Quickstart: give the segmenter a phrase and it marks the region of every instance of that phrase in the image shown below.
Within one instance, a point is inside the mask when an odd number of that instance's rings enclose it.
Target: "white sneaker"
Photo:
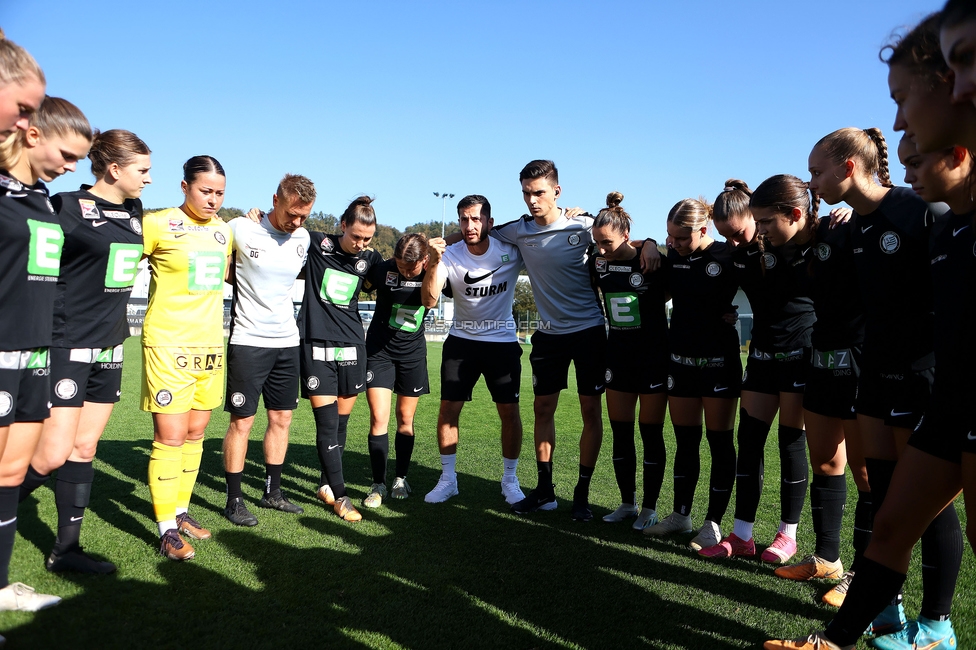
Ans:
[[[22,583],[12,583],[0,590],[0,611],[37,611],[51,607],[60,603],[62,599],[57,596],[36,593],[34,589]]]
[[[656,510],[649,508],[642,508],[637,518],[631,527],[635,530],[641,531],[658,523],[658,516]]]
[[[501,482],[501,492],[508,504],[513,504],[523,500],[526,497],[521,489],[517,476],[512,479],[507,479],[503,478]]]
[[[435,486],[425,497],[425,502],[430,503],[440,503],[446,501],[459,493],[458,488],[456,475],[451,478],[444,478],[443,474]]]
[[[722,535],[718,524],[712,521],[706,520],[695,537],[690,541],[689,546],[692,550],[699,551],[704,548],[709,548],[718,544],[722,539]]]
[[[638,507],[634,504],[621,504],[615,511],[604,516],[603,521],[610,523],[614,523],[623,521],[629,518],[637,517],[639,512]]]
[[[644,530],[643,533],[649,536],[661,537],[678,533],[688,533],[692,531],[692,524],[690,516],[684,516],[677,513],[673,512],[658,523]]]

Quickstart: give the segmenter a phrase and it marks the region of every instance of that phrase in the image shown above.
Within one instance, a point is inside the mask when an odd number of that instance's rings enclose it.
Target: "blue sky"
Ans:
[[[702,194],[713,200],[727,177],[744,178],[752,187],[774,173],[793,173],[805,178],[808,150],[823,135],[841,126],[880,126],[890,138],[894,111],[878,51],[896,28],[912,24],[942,2],[893,0],[785,2],[440,2],[147,2],[2,2],[0,22],[8,37],[30,50],[48,75],[48,93],[76,102],[97,129],[126,128],[141,136],[153,151],[153,185],[143,193],[147,207],[179,205],[182,162],[201,152],[218,157],[228,173],[226,206],[268,207],[278,179],[286,172],[305,174],[314,180],[320,193],[315,209],[338,214],[360,192],[375,196],[379,221],[399,228],[440,217],[442,205],[432,191],[486,194],[499,224],[524,213],[517,173],[532,158],[552,158],[560,169],[563,206],[578,205],[596,213],[612,189],[625,193],[624,206],[635,219],[634,235],[664,237],[666,213],[677,200]],[[52,183],[52,191],[70,190],[91,179],[86,162],[77,173]],[[902,180],[901,166],[893,163],[893,178]]]

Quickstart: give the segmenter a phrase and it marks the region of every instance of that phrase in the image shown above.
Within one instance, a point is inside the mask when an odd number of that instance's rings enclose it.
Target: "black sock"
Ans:
[[[939,621],[948,619],[951,609],[952,600],[961,564],[963,549],[962,533],[954,503],[950,503],[930,524],[921,537],[921,557],[923,592],[920,614],[930,620]]]
[[[242,488],[242,482],[243,472],[225,472],[225,479],[227,487],[227,503],[229,504],[232,499],[239,498],[243,499]]]
[[[61,552],[77,545],[80,540],[80,533],[84,515],[89,502],[94,475],[93,462],[77,462],[69,460],[59,469],[55,486],[55,498],[58,515],[58,532],[54,550]]]
[[[646,423],[640,422],[638,425],[643,447],[643,484],[642,507],[656,510],[658,500],[663,483],[666,466],[666,449],[663,434],[664,423]]]
[[[749,415],[745,408],[740,408],[740,417],[737,437],[738,441],[738,452],[736,466],[736,496],[735,519],[754,523],[762,493],[764,476],[764,449],[770,426],[764,422]]]
[[[551,460],[549,461],[537,461],[538,483],[537,489],[541,495],[546,495],[554,493],[554,486],[552,481],[553,465]]]
[[[579,475],[578,482],[574,490],[574,503],[588,503],[588,499],[591,479],[595,468],[579,464]]]
[[[343,415],[341,413],[338,417],[337,439],[339,446],[340,455],[344,453],[347,440],[347,435],[348,423],[350,416],[350,414]]]
[[[778,438],[780,454],[781,478],[780,490],[781,510],[781,521],[790,524],[798,524],[806,497],[809,478],[809,467],[807,457],[807,449],[805,431],[798,428],[779,425],[778,430]]]
[[[906,576],[863,556],[843,604],[838,612],[826,628],[826,636],[833,642],[841,646],[854,645],[863,634],[868,625],[877,617],[899,592]]]
[[[615,477],[621,496],[621,503],[636,505],[636,452],[634,434],[634,421],[624,422],[610,420],[610,425],[612,432],[612,459]]]
[[[265,487],[264,492],[265,496],[280,494],[280,487],[283,464],[266,464],[266,470]]]
[[[894,460],[885,460],[873,458],[865,458],[865,462],[868,475],[869,483],[871,487],[871,502],[873,513],[872,521],[876,516],[880,509],[889,488],[896,463]]]
[[[9,585],[8,572],[16,535],[17,510],[20,486],[0,487],[0,589]]]
[[[852,538],[852,544],[854,551],[854,557],[850,569],[854,571],[859,560],[870,543],[872,534],[874,514],[872,503],[872,493],[859,490],[854,517],[854,528]]]
[[[22,501],[34,491],[41,486],[50,478],[50,474],[45,475],[41,474],[31,466],[29,465],[25,478],[20,487],[19,496],[19,501]]]
[[[415,436],[403,434],[398,432],[395,437],[395,451],[396,455],[395,466],[396,476],[406,478],[414,447]]]
[[[373,483],[385,485],[386,481],[387,464],[389,451],[389,438],[387,432],[380,435],[374,435],[370,434],[368,437],[368,448],[372,472]]]
[[[816,541],[815,554],[828,562],[836,562],[839,558],[840,533],[846,502],[846,479],[845,475],[829,476],[814,474],[810,490],[811,512]]]
[[[736,455],[732,430],[724,431],[716,431],[706,428],[706,435],[711,455],[710,484],[708,507],[706,519],[720,525],[727,510],[732,494],[735,478]]]
[[[700,474],[700,447],[702,435],[701,425],[689,426],[680,426],[674,425],[676,444],[673,470],[674,492],[673,508],[676,513],[686,516],[690,514],[695,492]]]
[[[320,462],[322,466],[324,483],[330,486],[336,499],[346,496],[342,467],[342,459],[341,448],[337,439],[337,433],[339,421],[338,405],[334,402],[330,405],[313,408],[313,414],[316,425],[316,444]]]

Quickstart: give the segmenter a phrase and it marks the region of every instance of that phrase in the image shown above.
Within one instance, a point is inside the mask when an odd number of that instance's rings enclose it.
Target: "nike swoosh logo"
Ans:
[[[476,277],[471,277],[469,272],[466,272],[463,279],[466,284],[473,284],[485,279],[489,277],[498,270],[502,268],[502,266],[500,266],[495,269],[489,272],[484,275]]]
[[[173,236],[176,238],[179,238],[185,236],[186,233],[177,233]]]
[[[720,387],[716,387],[712,390],[715,392],[720,392],[726,390],[727,390],[728,387],[724,387],[718,388]]]
[[[801,383],[793,382],[793,387],[799,388],[805,386],[805,383]]]
[[[332,445],[327,448],[328,450],[329,451],[330,451],[338,447],[339,445],[335,444],[337,445]]]
[[[604,388],[604,385],[597,385],[594,390],[600,390]]]
[[[976,441],[976,435],[975,437],[972,431],[970,431],[967,435],[968,440],[972,441]]]
[[[75,517],[74,516],[70,517],[70,519],[71,522],[81,521],[83,518],[83,516]]]
[[[954,237],[969,227],[968,225],[967,225],[957,229],[954,229],[953,233],[953,237]]]
[[[0,527],[8,525],[16,521],[18,519],[15,517],[11,519],[6,521],[0,521]]]
[[[702,256],[694,257],[693,256],[688,259],[691,261],[696,261],[702,258]]]
[[[865,227],[862,227],[861,230],[862,234],[865,233],[872,228],[873,228],[873,224]]]
[[[913,414],[911,413],[913,412],[895,412],[893,408],[890,413],[891,418],[892,417],[896,417]]]
[[[602,279],[610,275],[609,273],[601,273],[600,275],[599,273],[599,278]]]
[[[747,251],[747,256],[753,256],[759,253],[759,251]]]
[[[416,393],[422,391],[423,389],[423,387],[419,387],[421,388],[414,388],[413,391],[414,392]]]
[[[178,477],[166,477],[168,478],[161,477],[157,477],[157,480],[160,481],[174,480]]]
[[[365,384],[359,384],[355,386],[356,391],[357,390],[359,389]]]
[[[193,473],[199,470],[188,470],[182,469],[183,473]]]
[[[663,381],[662,383],[655,384],[651,384],[649,387],[649,389],[654,389],[663,385]]]
[[[98,227],[107,223],[109,222],[107,221],[94,221],[92,223],[94,227]]]
[[[116,397],[121,396],[121,391],[119,390],[118,389]]]

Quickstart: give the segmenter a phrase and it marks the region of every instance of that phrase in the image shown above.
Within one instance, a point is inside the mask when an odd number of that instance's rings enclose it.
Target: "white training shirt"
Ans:
[[[438,282],[446,280],[451,284],[455,307],[454,319],[449,334],[464,339],[498,342],[517,342],[516,326],[513,316],[513,303],[516,285],[522,266],[522,259],[516,247],[488,238],[489,248],[482,256],[473,255],[463,241],[453,244],[446,249],[439,264],[435,267]]]
[[[491,229],[490,235],[500,241],[515,245],[521,253],[532,287],[535,300],[543,326],[539,328],[554,334],[566,334],[597,326],[603,326],[605,322],[599,303],[599,298],[592,286],[587,267],[588,249],[593,242],[591,230],[594,219],[590,216],[566,217],[563,211],[553,224],[541,226],[529,215]]]
[[[297,277],[305,264],[310,237],[305,229],[301,228],[290,234],[275,229],[270,223],[268,216],[264,215],[260,223],[255,223],[244,217],[235,218],[228,224],[232,230],[236,264],[235,298],[230,340],[230,344],[274,348],[299,346],[300,340],[294,313],[292,290]]]

